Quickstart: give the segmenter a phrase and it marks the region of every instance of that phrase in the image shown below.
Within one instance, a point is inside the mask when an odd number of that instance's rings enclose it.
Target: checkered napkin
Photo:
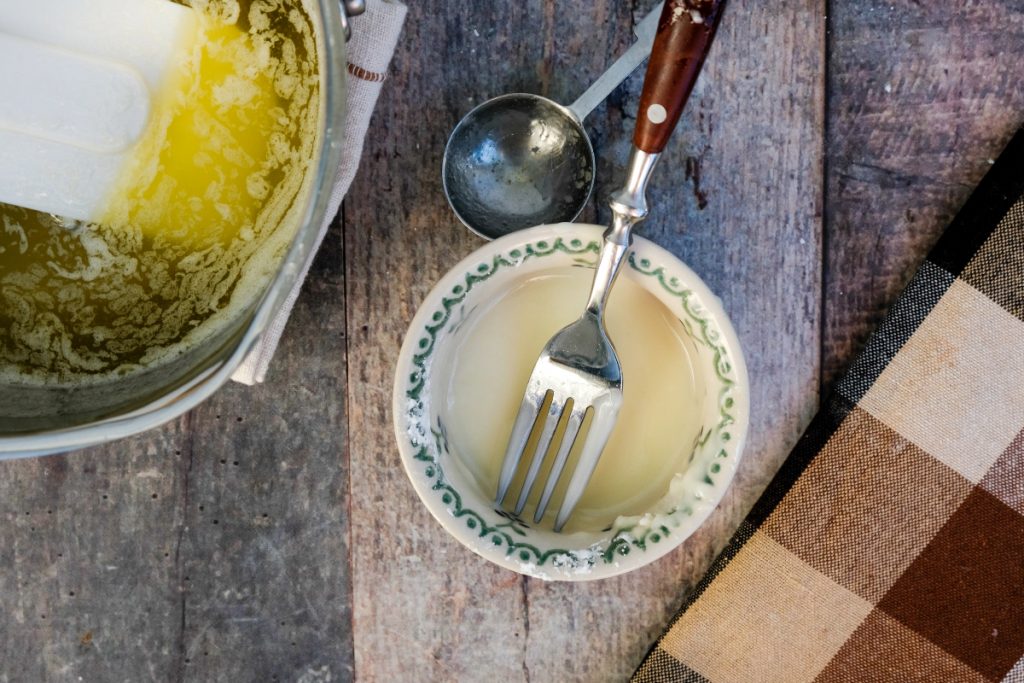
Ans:
[[[1024,681],[1024,129],[1015,138],[944,235],[743,524],[636,673],[636,682],[877,681]]]
[[[317,248],[324,238],[356,174],[369,124],[407,13],[407,7],[397,0],[367,0],[365,13],[351,19],[352,33],[347,52],[346,115],[341,163],[334,181],[329,208],[320,227],[317,242]],[[263,381],[316,252],[315,248],[302,270],[299,280],[274,318],[231,378],[235,381],[250,385]]]

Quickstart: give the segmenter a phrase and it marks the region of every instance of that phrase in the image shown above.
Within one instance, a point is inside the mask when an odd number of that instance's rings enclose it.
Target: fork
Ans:
[[[531,433],[541,430],[513,511],[520,516],[532,491],[559,424],[567,413],[564,431],[533,517],[536,524],[542,519],[569,458],[588,410],[594,411],[554,524],[555,532],[562,529],[582,495],[613,430],[624,395],[621,363],[604,326],[604,312],[611,289],[632,243],[632,229],[648,215],[646,188],[653,170],[676,125],[701,68],[717,28],[725,0],[668,0],[664,5],[645,78],[625,184],[609,200],[613,220],[603,236],[603,242],[589,298],[581,317],[555,334],[546,345],[534,367],[512,429],[499,477],[495,504],[502,506],[526,452]]]

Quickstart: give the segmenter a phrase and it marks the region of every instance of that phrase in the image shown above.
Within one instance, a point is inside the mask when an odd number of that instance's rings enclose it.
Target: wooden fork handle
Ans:
[[[648,153],[657,154],[664,150],[696,81],[715,34],[726,0],[666,0],[659,22],[656,36],[645,78],[634,136],[634,146]]]

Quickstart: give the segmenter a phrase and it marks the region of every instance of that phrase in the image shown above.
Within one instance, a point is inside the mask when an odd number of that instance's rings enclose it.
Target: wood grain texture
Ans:
[[[0,462],[0,682],[51,681],[345,680],[352,678],[348,567],[348,477],[344,451],[345,349],[341,236],[337,225],[300,300],[267,384],[256,388],[229,385],[196,411],[162,428],[132,439],[63,456]]]
[[[629,43],[632,15],[621,3],[597,3],[585,13],[566,1],[546,4],[546,13],[490,3],[449,9],[439,1],[413,4],[386,98],[378,110],[359,179],[346,204],[347,278],[351,339],[349,390],[353,511],[354,638],[357,676],[365,681],[472,680],[589,681],[622,680],[630,674],[680,602],[684,590],[699,577],[779,463],[815,407],[818,378],[824,4],[788,1],[767,9],[753,1],[737,0],[728,8],[703,78],[652,183],[652,216],[641,232],[683,257],[721,294],[748,350],[754,386],[754,430],[737,486],[703,531],[671,556],[630,576],[587,584],[546,584],[494,568],[450,539],[420,504],[400,467],[383,393],[389,390],[399,346],[415,308],[442,273],[479,243],[453,219],[440,190],[439,166],[446,136],[459,117],[480,100],[508,91],[527,90],[568,102]],[[602,201],[623,178],[640,89],[639,74],[588,121],[599,158],[596,197],[583,219],[608,218]],[[636,11],[638,20],[652,2]]]
[[[1024,1],[986,0],[965,3],[871,0],[857,3],[833,3],[830,15],[830,47],[825,282],[824,385],[830,385],[850,362],[936,240],[1024,119]]]
[[[824,0],[730,0],[710,59],[650,187],[652,214],[640,232],[682,257],[720,295],[746,350],[753,391],[752,430],[736,484],[708,523],[676,553],[630,576],[589,584],[545,584],[495,568],[452,541],[421,506],[401,467],[391,430],[390,395],[394,363],[407,323],[435,280],[480,243],[456,223],[442,197],[439,159],[449,130],[475,103],[504,92],[532,90],[569,103],[630,43],[630,26],[654,3],[610,0],[459,4],[427,0],[410,3],[410,17],[368,139],[362,170],[306,286],[264,387],[229,386],[189,416],[140,437],[74,454],[0,465],[0,681],[364,680],[369,681],[601,681],[627,678],[768,480],[814,410],[821,384],[833,381],[1024,116],[1024,1],[830,3],[827,45]],[[599,157],[595,198],[580,220],[608,220],[603,201],[623,177],[641,81],[636,75],[586,121]]]
[[[411,4],[404,37],[393,63],[388,94],[378,106],[360,173],[346,203],[346,240],[350,341],[349,372],[352,498],[353,627],[357,678],[368,681],[502,680],[522,680],[527,674],[530,631],[525,579],[491,565],[462,548],[441,529],[418,500],[401,467],[393,435],[389,401],[394,365],[405,329],[418,304],[444,271],[480,243],[455,220],[444,200],[440,179],[441,155],[447,135],[459,117],[483,99],[510,91],[537,91],[570,102],[626,43],[631,19],[628,8],[613,0],[595,2],[589,12],[568,12],[552,3],[458,5],[440,2]],[[621,27],[612,36],[604,33],[609,26]]]
[[[119,444],[69,455],[0,463],[0,563],[4,570],[0,574],[0,680],[6,682],[62,680],[159,680],[158,672],[172,672],[176,669],[181,600],[177,553],[181,515],[183,451],[187,450],[187,420],[182,419],[160,430]]]
[[[346,354],[343,260],[340,225],[336,222],[306,287],[282,357],[278,357],[265,385],[254,388],[231,384],[191,414],[190,433],[193,446],[188,468],[182,543],[183,628],[180,653],[184,660],[183,679],[229,681],[340,681],[351,677],[351,625],[348,553],[348,482],[345,416]]]

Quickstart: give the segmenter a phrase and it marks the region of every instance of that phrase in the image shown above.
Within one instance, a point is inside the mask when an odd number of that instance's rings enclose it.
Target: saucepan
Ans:
[[[276,178],[250,180],[249,194],[277,198],[280,230],[273,226],[264,245],[241,227],[237,239],[246,256],[230,274],[222,269],[206,288],[210,299],[197,308],[222,312],[215,326],[184,316],[182,326],[189,332],[177,339],[154,337],[151,343],[166,352],[156,355],[151,348],[136,349],[121,362],[103,362],[118,355],[117,335],[159,326],[166,317],[182,313],[173,292],[189,279],[195,288],[204,288],[197,271],[220,268],[215,250],[207,249],[158,266],[113,258],[109,247],[90,239],[89,225],[63,225],[55,215],[37,218],[42,228],[58,231],[48,254],[38,255],[38,266],[21,268],[27,261],[9,260],[0,273],[0,353],[8,354],[0,363],[0,459],[59,452],[120,438],[157,426],[195,407],[230,378],[286,299],[315,248],[317,234],[330,204],[330,189],[339,164],[345,96],[347,13],[358,13],[363,3],[332,0],[283,0],[268,11],[284,10],[278,18],[286,22],[301,12],[310,28],[301,49],[315,51],[318,68],[311,96],[301,109],[317,113],[311,124],[317,135],[305,146],[281,136],[270,141],[275,154],[309,158],[302,179],[287,196],[274,196]],[[104,306],[122,317],[118,325],[103,325],[99,310],[79,293],[112,268],[125,282],[123,292],[107,292]],[[231,4],[244,31],[267,17],[264,5],[242,0]],[[266,51],[297,73],[303,69],[301,54],[266,43]],[[155,293],[142,305],[130,277],[143,268]],[[283,72],[274,72],[269,86],[287,103],[293,84]],[[35,372],[56,356],[75,359],[75,371]],[[212,94],[217,107],[228,99],[250,97],[245,87],[228,88]],[[35,235],[19,234],[11,247],[29,259]],[[68,287],[55,286],[45,295],[32,291],[34,282],[61,277]],[[83,321],[91,322],[89,338],[75,338],[73,326]],[[121,238],[126,242],[146,239],[144,234],[128,230]],[[75,356],[78,346],[97,350],[95,357]],[[269,115],[284,118],[292,111],[283,104]],[[72,273],[60,258],[77,263],[78,271]],[[229,213],[233,207],[218,205],[212,209]],[[65,248],[81,250],[78,256],[60,251]],[[210,51],[211,64],[224,55]],[[0,70],[20,67],[2,63]],[[107,371],[89,374],[93,366]]]

